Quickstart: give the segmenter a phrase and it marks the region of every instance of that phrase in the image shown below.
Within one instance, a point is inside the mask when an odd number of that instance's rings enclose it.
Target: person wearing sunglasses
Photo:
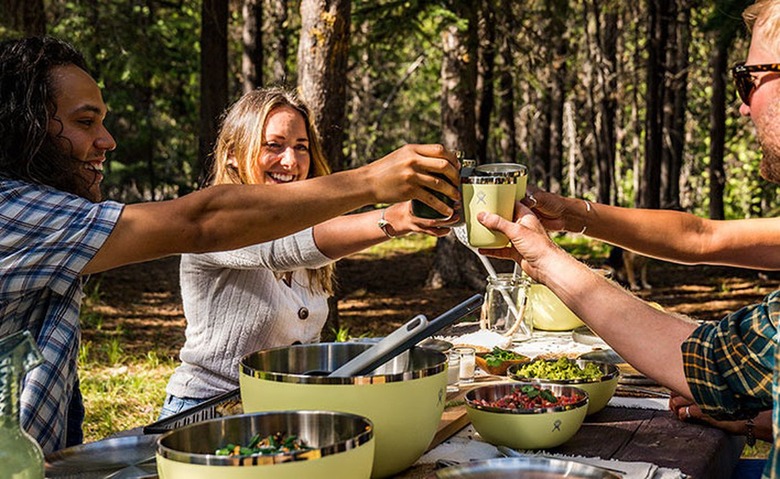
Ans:
[[[780,398],[780,370],[777,323],[780,318],[780,290],[772,292],[756,304],[747,305],[718,321],[699,324],[688,318],[658,310],[592,270],[558,247],[547,234],[547,230],[562,230],[585,234],[647,255],[685,263],[709,263],[765,269],[780,269],[780,219],[753,219],[733,221],[708,221],[683,212],[620,208],[555,195],[531,188],[529,197],[517,205],[515,223],[484,212],[478,219],[487,227],[505,234],[511,241],[510,248],[481,251],[486,254],[515,260],[532,279],[550,288],[581,319],[637,370],[668,388],[714,420],[744,421],[748,437],[768,428],[750,426],[757,415],[760,421],[770,421],[769,411],[773,412],[772,448],[763,471],[763,477],[780,478]],[[747,61],[732,70],[742,101],[740,113],[752,119],[763,154],[759,173],[767,180],[780,184],[780,80],[780,1],[758,0],[742,13],[752,36]]]

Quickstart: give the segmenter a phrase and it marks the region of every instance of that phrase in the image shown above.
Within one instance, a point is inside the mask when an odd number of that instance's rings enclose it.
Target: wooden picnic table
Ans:
[[[733,436],[719,429],[703,424],[679,421],[671,411],[607,406],[604,410],[585,418],[584,424],[574,437],[561,446],[549,449],[549,453],[571,456],[596,457],[631,462],[644,462],[667,468],[678,469],[692,478],[711,479],[729,479],[738,461],[746,440],[740,436]],[[469,424],[464,405],[459,404],[445,409],[439,432],[434,439],[431,449],[456,434]],[[426,477],[434,470],[434,464],[417,464],[395,477],[405,479],[414,479]],[[463,390],[459,395],[448,398],[453,401],[463,396]]]

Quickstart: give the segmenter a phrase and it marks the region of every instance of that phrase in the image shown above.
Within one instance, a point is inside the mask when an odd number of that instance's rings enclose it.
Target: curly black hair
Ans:
[[[52,82],[51,72],[54,67],[72,65],[88,71],[84,56],[67,42],[47,36],[0,41],[0,176],[51,186],[67,192],[84,195],[84,181],[75,174],[74,160],[70,152],[64,150],[47,129],[49,122],[56,114],[55,92]]]

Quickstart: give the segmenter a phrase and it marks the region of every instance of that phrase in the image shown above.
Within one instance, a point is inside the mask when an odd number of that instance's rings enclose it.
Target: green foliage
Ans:
[[[199,59],[200,1],[188,0],[174,2],[110,0],[97,2],[54,0],[47,3],[48,30],[84,51],[103,90],[110,112],[106,123],[119,144],[106,165],[105,189],[109,198],[127,201],[172,198],[195,188],[200,166],[196,163],[199,101]],[[354,0],[348,81],[347,136],[344,147],[350,166],[359,166],[406,143],[441,142],[440,112],[441,34],[444,27],[454,23],[464,30],[467,24],[455,12],[486,3],[457,0]],[[571,113],[568,135],[564,140],[564,194],[593,196],[595,188],[592,100],[588,92],[595,63],[587,43],[597,32],[588,2],[533,0],[507,3],[509,10],[499,12],[498,36],[507,35],[515,56],[508,67],[513,77],[518,147],[532,169],[531,182],[541,181],[539,160],[546,110],[552,75],[558,66],[566,66],[567,111]],[[686,132],[681,200],[683,208],[703,216],[709,213],[709,145],[711,85],[709,59],[716,41],[734,42],[732,63],[744,57],[747,47],[739,13],[750,0],[719,0],[695,3],[692,8]],[[601,11],[618,14],[623,20],[618,49],[618,139],[615,173],[615,203],[632,207],[644,153],[645,62],[648,50],[644,21],[646,5],[641,2],[602,2]],[[727,218],[762,216],[778,208],[777,188],[757,179],[760,156],[749,121],[737,116],[738,101],[728,104],[725,205]],[[284,31],[288,41],[288,84],[294,81],[300,24],[298,3],[291,2],[285,25],[272,25],[266,16],[264,31]],[[230,64],[232,100],[240,94],[241,13],[233,2],[229,26]],[[488,156],[498,159],[500,140],[507,135],[498,125],[494,113]],[[562,25],[561,38],[567,41],[565,54],[560,55],[549,33],[556,24]],[[17,34],[0,28],[0,39]],[[497,68],[505,67],[497,58]]]
[[[181,191],[190,191],[195,185],[198,116],[199,2],[183,1],[173,4],[158,2],[143,3],[111,0],[99,4],[76,2],[63,3],[51,29],[53,35],[66,39],[83,51],[98,81],[104,87],[104,99],[109,109],[106,125],[118,141],[117,149],[109,155],[104,186],[109,197],[124,200],[157,199],[175,196]]]
[[[591,239],[584,236],[565,233],[553,235],[554,242],[577,258],[582,259],[606,258],[609,253],[609,245],[600,241]]]

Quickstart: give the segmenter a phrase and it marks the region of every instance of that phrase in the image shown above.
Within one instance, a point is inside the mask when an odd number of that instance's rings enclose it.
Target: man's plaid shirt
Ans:
[[[762,302],[744,308],[729,315],[720,322],[703,324],[684,342],[682,349],[686,377],[694,398],[704,412],[718,419],[744,419],[753,417],[761,410],[773,409],[774,441],[763,477],[780,478],[780,464],[777,452],[780,445],[777,423],[780,411],[777,362],[778,347],[777,326],[780,315],[780,291],[775,291],[764,298]]]
[[[45,359],[44,363],[26,375],[21,396],[21,424],[40,444],[46,454],[65,446],[67,410],[77,376],[76,365],[80,338],[79,313],[83,295],[81,271],[104,243],[117,221],[123,206],[114,202],[93,203],[85,199],[49,187],[0,178],[0,338],[25,329],[32,333]]]

